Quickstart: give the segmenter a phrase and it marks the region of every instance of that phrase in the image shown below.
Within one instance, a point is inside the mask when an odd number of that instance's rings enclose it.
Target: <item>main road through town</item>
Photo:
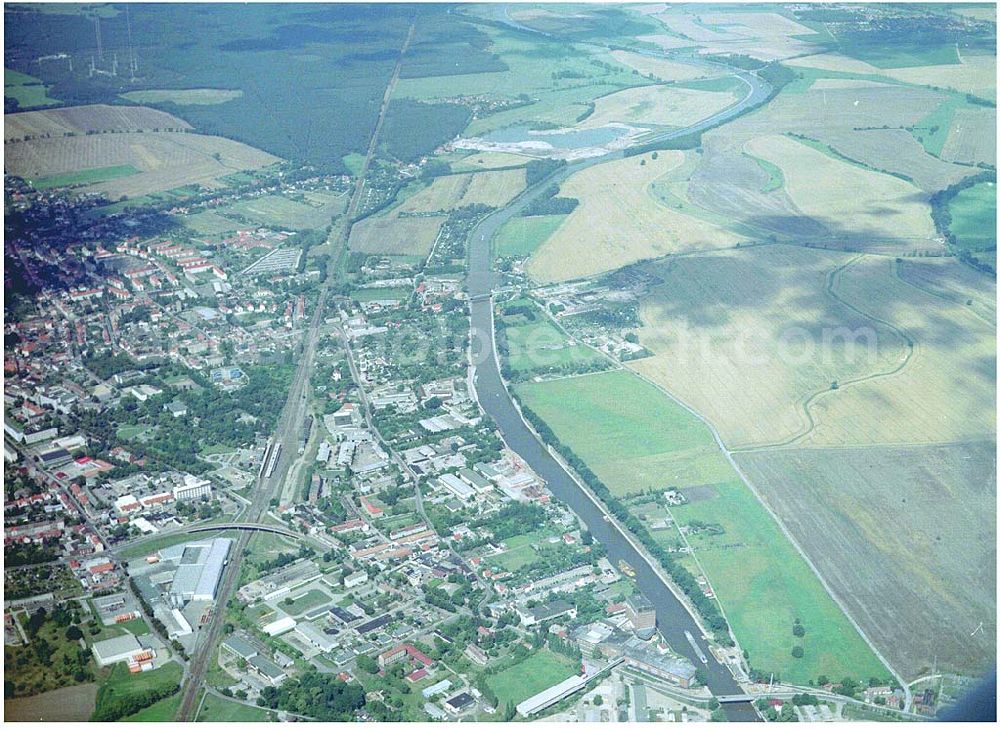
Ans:
[[[730,671],[710,657],[707,644],[696,621],[668,586],[660,572],[651,566],[616,521],[605,519],[605,512],[539,440],[522,418],[500,375],[495,349],[492,294],[497,282],[493,269],[492,239],[502,224],[520,213],[551,185],[588,166],[624,157],[623,150],[571,163],[525,191],[507,207],[488,216],[473,230],[469,240],[469,270],[465,286],[470,300],[475,391],[480,405],[494,420],[505,442],[544,480],[555,496],[570,507],[604,546],[612,562],[623,560],[635,567],[638,589],[655,605],[658,628],[673,649],[706,671],[708,688],[717,696],[731,696],[743,693]],[[715,126],[767,100],[771,87],[753,73],[737,72],[738,76],[748,85],[749,91],[742,101],[690,127],[665,134],[657,139],[666,140]],[[758,718],[750,704],[738,703],[723,707],[730,720],[752,721]],[[686,636],[691,634],[708,661],[704,665]]]

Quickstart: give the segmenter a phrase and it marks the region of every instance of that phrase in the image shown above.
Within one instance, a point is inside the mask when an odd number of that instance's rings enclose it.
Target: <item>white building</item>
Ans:
[[[184,484],[173,487],[173,492],[174,498],[178,501],[184,501],[198,499],[204,497],[212,497],[212,487],[210,482],[187,473],[184,477]]]

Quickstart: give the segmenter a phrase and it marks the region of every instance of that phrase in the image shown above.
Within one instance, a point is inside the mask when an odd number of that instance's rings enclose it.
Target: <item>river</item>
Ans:
[[[674,650],[688,658],[696,666],[703,665],[684,634],[690,632],[706,656],[711,654],[696,622],[662,579],[647,563],[614,523],[605,521],[602,512],[556,459],[551,456],[522,419],[499,373],[496,359],[492,313],[492,293],[497,281],[492,265],[492,239],[502,224],[522,211],[551,185],[586,167],[624,157],[623,150],[600,157],[581,160],[567,165],[525,191],[508,206],[488,216],[473,230],[469,240],[469,269],[465,285],[470,300],[475,389],[481,406],[494,420],[505,441],[547,484],[552,493],[575,512],[591,532],[605,546],[612,563],[624,560],[635,567],[637,587],[656,607],[658,629]],[[771,92],[770,86],[753,74],[739,71],[736,75],[751,89],[743,101],[689,127],[663,134],[658,139],[663,140],[703,130],[736,116],[747,108],[763,102]],[[708,688],[717,696],[743,694],[729,670],[710,657],[705,667]],[[759,717],[749,704],[724,705],[729,720],[754,721]]]

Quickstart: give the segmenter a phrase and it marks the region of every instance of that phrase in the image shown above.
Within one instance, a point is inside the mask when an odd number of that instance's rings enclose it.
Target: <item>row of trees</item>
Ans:
[[[665,569],[673,581],[691,601],[707,625],[713,632],[716,640],[724,645],[733,645],[727,623],[715,601],[705,596],[692,573],[655,540],[646,528],[571,449],[562,443],[546,422],[529,408],[522,405],[522,411],[525,417],[546,442],[554,447],[615,516],[636,536],[646,549]]]

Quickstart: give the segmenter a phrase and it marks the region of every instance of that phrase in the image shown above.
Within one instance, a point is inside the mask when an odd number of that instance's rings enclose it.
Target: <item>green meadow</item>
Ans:
[[[710,531],[696,528],[689,538],[696,557],[714,589],[737,638],[757,670],[780,673],[783,681],[803,684],[820,676],[865,678],[889,675],[757,498],[742,481],[717,446],[707,426],[657,388],[626,370],[516,386],[520,401],[545,420],[561,440],[589,465],[615,495],[624,496],[643,491],[702,486],[702,496],[670,510],[680,525],[696,523],[716,526]],[[807,632],[801,639],[792,635],[794,620],[799,619]],[[804,657],[795,659],[790,652],[795,645],[802,645]]]

